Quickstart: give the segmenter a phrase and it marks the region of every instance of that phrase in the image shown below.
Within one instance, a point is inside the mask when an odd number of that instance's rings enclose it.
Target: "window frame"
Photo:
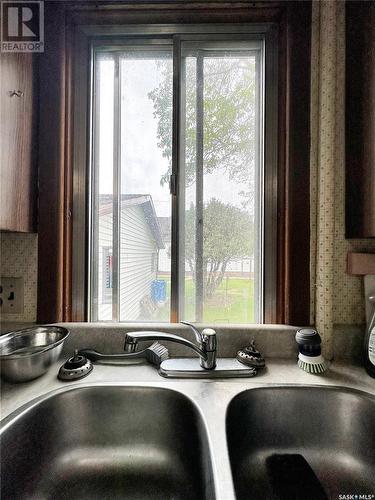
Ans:
[[[279,142],[278,161],[277,277],[276,318],[264,318],[265,323],[276,322],[280,324],[307,325],[314,321],[310,314],[310,212],[309,199],[310,153],[310,91],[312,2],[283,1],[250,3],[246,0],[233,0],[212,4],[182,1],[168,6],[156,0],[150,0],[145,4],[123,3],[117,6],[100,3],[94,5],[65,2],[45,2],[45,33],[48,40],[43,56],[39,60],[39,127],[38,183],[39,187],[37,321],[43,323],[88,320],[86,301],[87,294],[85,273],[79,281],[73,275],[77,268],[73,260],[87,262],[86,245],[80,245],[83,255],[73,255],[72,247],[79,239],[88,242],[87,224],[89,216],[85,204],[77,201],[84,198],[89,178],[80,174],[90,155],[90,149],[82,147],[86,142],[91,118],[88,111],[91,68],[89,64],[90,42],[95,37],[124,35],[123,25],[139,24],[148,27],[197,23],[236,24],[239,31],[245,23],[257,26],[271,22],[278,33],[279,76],[278,81],[279,112],[278,135]],[[88,272],[84,264],[83,273]],[[73,295],[73,277],[75,290]]]
[[[95,318],[95,305],[91,291],[95,285],[94,269],[92,264],[91,251],[95,229],[90,208],[95,202],[95,158],[93,158],[93,148],[98,127],[95,127],[95,66],[96,54],[103,51],[117,53],[134,44],[149,46],[171,46],[173,53],[173,104],[171,193],[172,201],[172,231],[171,252],[174,257],[171,261],[170,323],[180,322],[182,305],[184,300],[180,264],[180,236],[181,206],[180,179],[181,103],[181,87],[182,83],[181,68],[181,44],[185,42],[247,42],[256,41],[261,44],[262,76],[260,101],[261,115],[261,142],[259,146],[260,160],[263,165],[261,183],[263,188],[261,193],[262,221],[261,234],[258,240],[262,250],[259,291],[263,300],[258,302],[260,322],[276,322],[277,266],[277,221],[278,187],[278,58],[277,29],[274,23],[265,23],[260,25],[248,24],[217,24],[173,25],[160,27],[139,25],[123,26],[124,36],[107,38],[95,37],[91,39],[89,52],[91,72],[90,77],[90,91],[87,97],[90,104],[89,146],[90,150],[88,165],[77,165],[81,170],[80,177],[88,177],[88,199],[83,199],[84,192],[74,197],[76,204],[75,213],[82,213],[82,207],[85,203],[88,216],[88,249],[78,248],[87,243],[82,240],[76,240],[73,249],[73,303],[81,303],[85,300],[78,295],[83,288],[88,290],[85,307],[89,321]],[[116,298],[116,252],[113,252],[113,321],[119,321],[119,310]],[[84,273],[85,263],[82,259],[82,255],[90,255],[89,262]],[[114,206],[114,232],[116,229],[116,206]],[[82,274],[87,278],[87,283],[82,283]],[[114,177],[118,170],[114,167]],[[114,189],[116,183],[118,179],[114,178]],[[120,77],[115,72],[115,79]]]

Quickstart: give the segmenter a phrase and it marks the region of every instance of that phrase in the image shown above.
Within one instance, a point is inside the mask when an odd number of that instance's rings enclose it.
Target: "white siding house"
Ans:
[[[147,307],[151,300],[151,288],[153,281],[157,278],[158,258],[158,253],[163,246],[160,230],[152,200],[151,195],[122,195],[121,202],[120,245],[119,265],[120,279],[119,291],[120,301],[120,321],[136,321],[142,319],[147,319]],[[112,195],[102,195],[100,199],[99,216],[99,245],[98,266],[99,270],[98,289],[98,320],[112,320]]]

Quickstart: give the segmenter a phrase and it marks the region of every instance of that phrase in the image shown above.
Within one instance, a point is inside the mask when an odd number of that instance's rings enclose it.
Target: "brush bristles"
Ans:
[[[146,351],[146,359],[151,363],[157,366],[158,366],[165,360],[169,358],[169,353],[167,348],[161,344],[157,342],[154,342]]]
[[[309,373],[316,374],[324,373],[327,369],[327,365],[325,362],[313,364],[314,363],[309,363],[300,359],[298,359],[298,366],[305,371]]]

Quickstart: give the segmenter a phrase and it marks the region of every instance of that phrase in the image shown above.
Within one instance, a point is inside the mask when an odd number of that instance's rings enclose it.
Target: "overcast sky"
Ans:
[[[167,159],[162,157],[162,150],[158,147],[157,126],[157,120],[153,116],[153,102],[148,96],[149,92],[158,86],[161,75],[154,60],[123,60],[122,71],[123,86],[121,107],[122,111],[121,129],[122,147],[121,159],[122,165],[122,192],[132,194],[151,194],[158,216],[171,216],[171,210],[169,190],[168,185],[161,186],[159,181],[168,168]],[[113,61],[102,61],[100,76],[100,94],[101,98],[99,135],[100,139],[99,157],[100,171],[99,179],[100,193],[105,194],[112,194],[112,171],[113,111]],[[231,203],[240,207],[243,199],[237,195],[240,190],[247,190],[246,186],[231,181],[224,173],[210,175],[205,175],[204,182],[205,200],[215,197],[226,203]],[[187,197],[188,204],[193,200],[188,192]],[[194,188],[190,188],[189,192],[193,192]]]

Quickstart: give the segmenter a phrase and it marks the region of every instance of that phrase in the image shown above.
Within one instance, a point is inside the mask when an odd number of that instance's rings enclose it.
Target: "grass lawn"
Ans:
[[[215,292],[213,297],[204,303],[204,316],[203,321],[209,323],[250,323],[254,322],[254,281],[247,278],[225,278],[220,286]],[[187,278],[185,282],[185,311],[184,318],[188,320],[194,320],[195,316],[195,307],[194,284],[192,279]],[[167,303],[158,313],[157,319],[161,321],[169,321],[169,304]],[[167,297],[170,293],[170,282],[168,279],[167,284]]]

